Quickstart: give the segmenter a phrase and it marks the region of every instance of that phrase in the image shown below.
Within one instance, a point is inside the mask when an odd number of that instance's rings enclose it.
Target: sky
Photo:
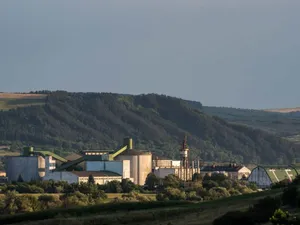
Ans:
[[[28,0],[24,1],[10,0],[2,0],[0,6],[0,92],[25,92],[39,90],[65,90],[75,92],[111,92],[132,94],[151,93],[165,94],[201,102],[205,105],[260,109],[265,108],[275,108],[300,106],[300,0],[294,0],[146,0],[84,0]]]

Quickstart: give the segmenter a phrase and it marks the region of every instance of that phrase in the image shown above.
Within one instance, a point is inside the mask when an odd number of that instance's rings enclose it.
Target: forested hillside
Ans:
[[[201,107],[201,103],[193,102],[188,102],[181,99],[155,94],[132,96],[107,93],[79,93],[53,92],[48,95],[45,105],[26,107],[0,112],[0,136],[1,144],[13,143],[14,146],[21,143],[42,147],[46,146],[64,150],[97,149],[101,148],[110,149],[117,148],[124,137],[129,136],[134,138],[136,148],[152,150],[159,154],[173,158],[178,156],[180,144],[184,134],[188,134],[188,141],[191,151],[192,158],[199,156],[204,160],[222,161],[235,160],[244,162],[265,163],[289,163],[299,152],[299,147],[274,135],[242,125],[229,124],[220,118],[208,115],[195,109],[195,105]]]
[[[232,122],[241,124],[245,124],[252,127],[262,129],[266,131],[271,132],[283,137],[295,135],[300,134],[300,117],[299,112],[289,113],[284,113],[268,112],[260,110],[242,109],[233,108],[225,107],[212,107],[204,106],[199,109],[206,113],[210,115],[217,116],[224,119],[229,122]]]

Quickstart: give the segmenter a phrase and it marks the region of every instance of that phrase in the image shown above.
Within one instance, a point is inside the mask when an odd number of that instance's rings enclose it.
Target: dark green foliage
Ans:
[[[134,138],[136,148],[153,150],[158,154],[173,158],[179,157],[178,147],[184,134],[187,133],[192,158],[199,156],[204,160],[225,161],[234,160],[248,163],[290,163],[294,157],[298,157],[299,147],[285,140],[265,132],[241,125],[230,124],[219,118],[210,116],[195,109],[195,102],[190,106],[186,100],[155,94],[132,96],[107,93],[69,93],[61,91],[50,93],[46,100],[46,104],[42,106],[36,106],[21,108],[0,113],[0,142],[13,142],[18,141],[25,145],[29,144],[43,148],[51,148],[76,151],[83,149],[118,148],[124,137],[129,136]]]
[[[91,184],[95,184],[95,181],[93,175],[89,175],[88,179],[88,183]]]
[[[271,132],[281,136],[289,136],[294,135],[300,133],[300,118],[299,114],[295,113],[289,113],[285,114],[272,112],[267,112],[259,110],[241,109],[225,107],[208,107],[204,106],[198,107],[194,104],[193,107],[201,110],[206,113],[210,115],[219,117],[229,122],[239,123],[240,124],[244,124],[251,127],[257,128]]]
[[[182,183],[182,182],[178,177],[178,176],[171,174],[170,174],[164,178],[162,182],[163,182],[163,186],[166,188],[169,187],[176,188],[180,188],[180,187]]]
[[[145,183],[145,184],[149,190],[154,190],[157,185],[159,185],[159,181],[160,179],[156,177],[157,176],[153,173],[149,173],[147,176]]]
[[[194,175],[193,173],[192,180],[192,181],[199,182],[201,182],[203,179],[202,175],[199,174],[201,173],[195,173]]]
[[[214,220],[213,225],[253,225],[256,223],[252,220],[254,219],[251,214],[239,211],[231,211],[220,217]]]
[[[214,220],[213,225],[238,225],[242,224],[251,225],[260,224],[268,222],[269,220],[273,215],[276,210],[277,209],[281,206],[281,202],[280,198],[277,198],[267,197],[265,198],[260,200],[246,211],[242,212],[240,211],[229,212],[222,216]]]
[[[22,179],[21,173],[18,177],[17,182],[24,182],[23,177]]]
[[[157,199],[158,201],[175,200],[186,200],[186,194],[185,192],[180,190],[180,189],[168,187],[169,188],[163,189],[165,190],[161,193],[157,195]]]
[[[273,184],[271,186],[272,189],[282,188],[286,187],[290,184],[290,180],[289,179],[285,179],[285,180],[280,181]]]
[[[289,222],[289,216],[290,218],[289,212],[281,210],[282,209],[279,209],[275,211],[273,216],[270,218],[270,222],[274,225],[287,225],[291,224]]]
[[[53,209],[45,211],[29,213],[24,214],[10,215],[0,216],[0,221],[4,224],[8,224],[19,223],[29,221],[35,221],[49,219],[54,218],[58,216],[79,217],[79,216],[103,213],[121,211],[143,210],[148,209],[162,208],[166,207],[175,206],[181,206],[191,204],[184,201],[168,201],[166,202],[133,202],[115,203],[111,203],[82,207],[67,208]]]
[[[282,200],[284,205],[289,205],[293,207],[298,207],[300,204],[300,190],[299,186],[295,185],[289,185],[284,191],[282,196]]]
[[[123,190],[122,189],[121,183],[118,181],[110,181],[112,182],[108,182],[105,186],[106,186],[106,188],[105,192],[110,193],[122,193]]]
[[[20,183],[17,185],[15,190],[20,193],[44,193],[44,190],[42,188],[35,185],[30,185],[27,183],[23,183],[25,182],[21,183]]]
[[[137,185],[132,182],[131,180],[127,179],[122,179],[121,186],[123,194],[124,193],[129,193],[133,191],[139,191],[141,190],[140,186]]]

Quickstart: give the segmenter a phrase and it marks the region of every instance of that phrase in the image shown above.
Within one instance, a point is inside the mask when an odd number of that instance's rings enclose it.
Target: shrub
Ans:
[[[299,206],[300,200],[299,202],[300,192],[299,187],[294,185],[290,185],[290,186],[286,188],[283,192],[282,196],[282,200],[283,204],[292,206],[293,207]]]
[[[41,204],[41,209],[45,210],[48,209],[57,207],[61,206],[61,202],[58,197],[56,197],[52,195],[40,195],[38,198],[38,200]]]
[[[241,194],[238,190],[234,189],[230,189],[229,192],[231,196],[241,195]]]
[[[216,181],[210,180],[204,180],[202,184],[204,188],[206,188],[208,190],[214,187],[218,187],[219,185]]]
[[[211,196],[212,199],[215,199],[225,197],[229,197],[230,195],[230,193],[225,189],[227,188],[219,187],[214,187],[212,188],[208,191],[210,196]]]
[[[77,206],[86,206],[90,204],[88,196],[83,194],[79,192],[74,192],[76,193],[66,194],[64,195],[60,198],[63,203],[63,205],[65,208]]]
[[[28,195],[24,195],[22,196],[18,196],[16,199],[16,204],[17,208],[16,212],[19,213],[32,212],[40,210],[40,205],[36,197]]]
[[[260,200],[255,204],[251,207],[250,207],[248,211],[244,212],[238,211],[233,212],[229,212],[222,216],[214,220],[213,225],[228,225],[226,224],[235,225],[252,225],[264,223],[268,222],[271,216],[274,214],[275,210],[279,208],[281,204],[281,200],[277,198],[267,197],[265,198]]]
[[[169,187],[168,189],[167,187],[163,193],[165,195],[166,195],[169,200],[184,200],[186,199],[186,195],[185,192],[184,192],[179,189],[175,188],[171,188]]]
[[[289,213],[286,211],[280,210],[282,209],[277,209],[274,213],[272,217],[270,218],[270,222],[274,225],[288,225],[289,223]]]
[[[112,182],[108,182],[106,185],[106,189],[105,192],[110,193],[122,193],[122,189],[121,184],[119,181],[110,181]]]

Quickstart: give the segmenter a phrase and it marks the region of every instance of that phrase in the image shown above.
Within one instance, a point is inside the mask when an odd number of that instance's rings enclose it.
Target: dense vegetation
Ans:
[[[235,225],[244,224],[248,225],[263,224],[269,221],[270,222],[275,225],[300,225],[300,218],[297,212],[300,205],[300,176],[297,176],[291,184],[282,185],[282,187],[285,187],[282,194],[276,197],[268,197],[261,200],[245,211],[239,211],[229,212],[222,216],[216,219],[213,224],[216,225],[225,225],[229,224]],[[295,214],[292,217],[291,213]]]
[[[298,112],[290,113],[282,113],[268,112],[260,110],[241,109],[225,107],[210,107],[204,106],[197,109],[199,109],[206,113],[210,115],[219,117],[229,122],[248,125],[248,126],[261,129],[266,131],[271,132],[284,137],[292,136],[296,135],[300,133],[300,117]],[[196,105],[193,106],[197,107]]]
[[[232,180],[222,174],[215,174],[211,176],[200,176],[200,174],[194,174],[193,179],[189,186],[185,187],[180,179],[174,175],[170,175],[162,179],[158,179],[154,174],[149,174],[146,182],[149,190],[145,190],[141,187],[134,184],[129,180],[124,179],[122,182],[112,181],[104,185],[100,185],[94,184],[94,178],[90,176],[88,183],[73,184],[69,184],[63,181],[36,181],[27,183],[19,181],[12,184],[3,185],[1,188],[2,195],[0,198],[0,211],[1,213],[0,220],[5,222],[5,224],[25,221],[30,220],[40,220],[54,218],[60,215],[73,216],[83,216],[87,214],[99,214],[123,210],[138,210],[160,208],[171,206],[183,206],[192,203],[206,202],[218,199],[224,199],[231,196],[239,196],[243,197],[242,194],[248,194],[256,191],[256,186],[250,183],[243,181]],[[114,199],[107,203],[107,193],[122,193],[119,197]],[[156,193],[156,204],[154,199],[149,197],[144,193]]]
[[[180,144],[184,134],[188,134],[188,139],[192,158],[199,157],[205,160],[222,161],[234,160],[247,163],[289,163],[297,154],[299,147],[274,135],[242,125],[230,124],[217,117],[208,115],[194,108],[202,105],[196,102],[188,102],[181,99],[155,94],[132,96],[107,93],[79,93],[53,92],[48,95],[45,105],[21,108],[0,112],[0,144],[13,144],[12,149],[17,149],[29,144],[43,148],[53,148],[66,151],[77,151],[83,149],[115,149],[121,144],[124,137],[129,136],[134,139],[136,148],[152,150],[159,155],[167,156],[173,158],[178,157]]]

